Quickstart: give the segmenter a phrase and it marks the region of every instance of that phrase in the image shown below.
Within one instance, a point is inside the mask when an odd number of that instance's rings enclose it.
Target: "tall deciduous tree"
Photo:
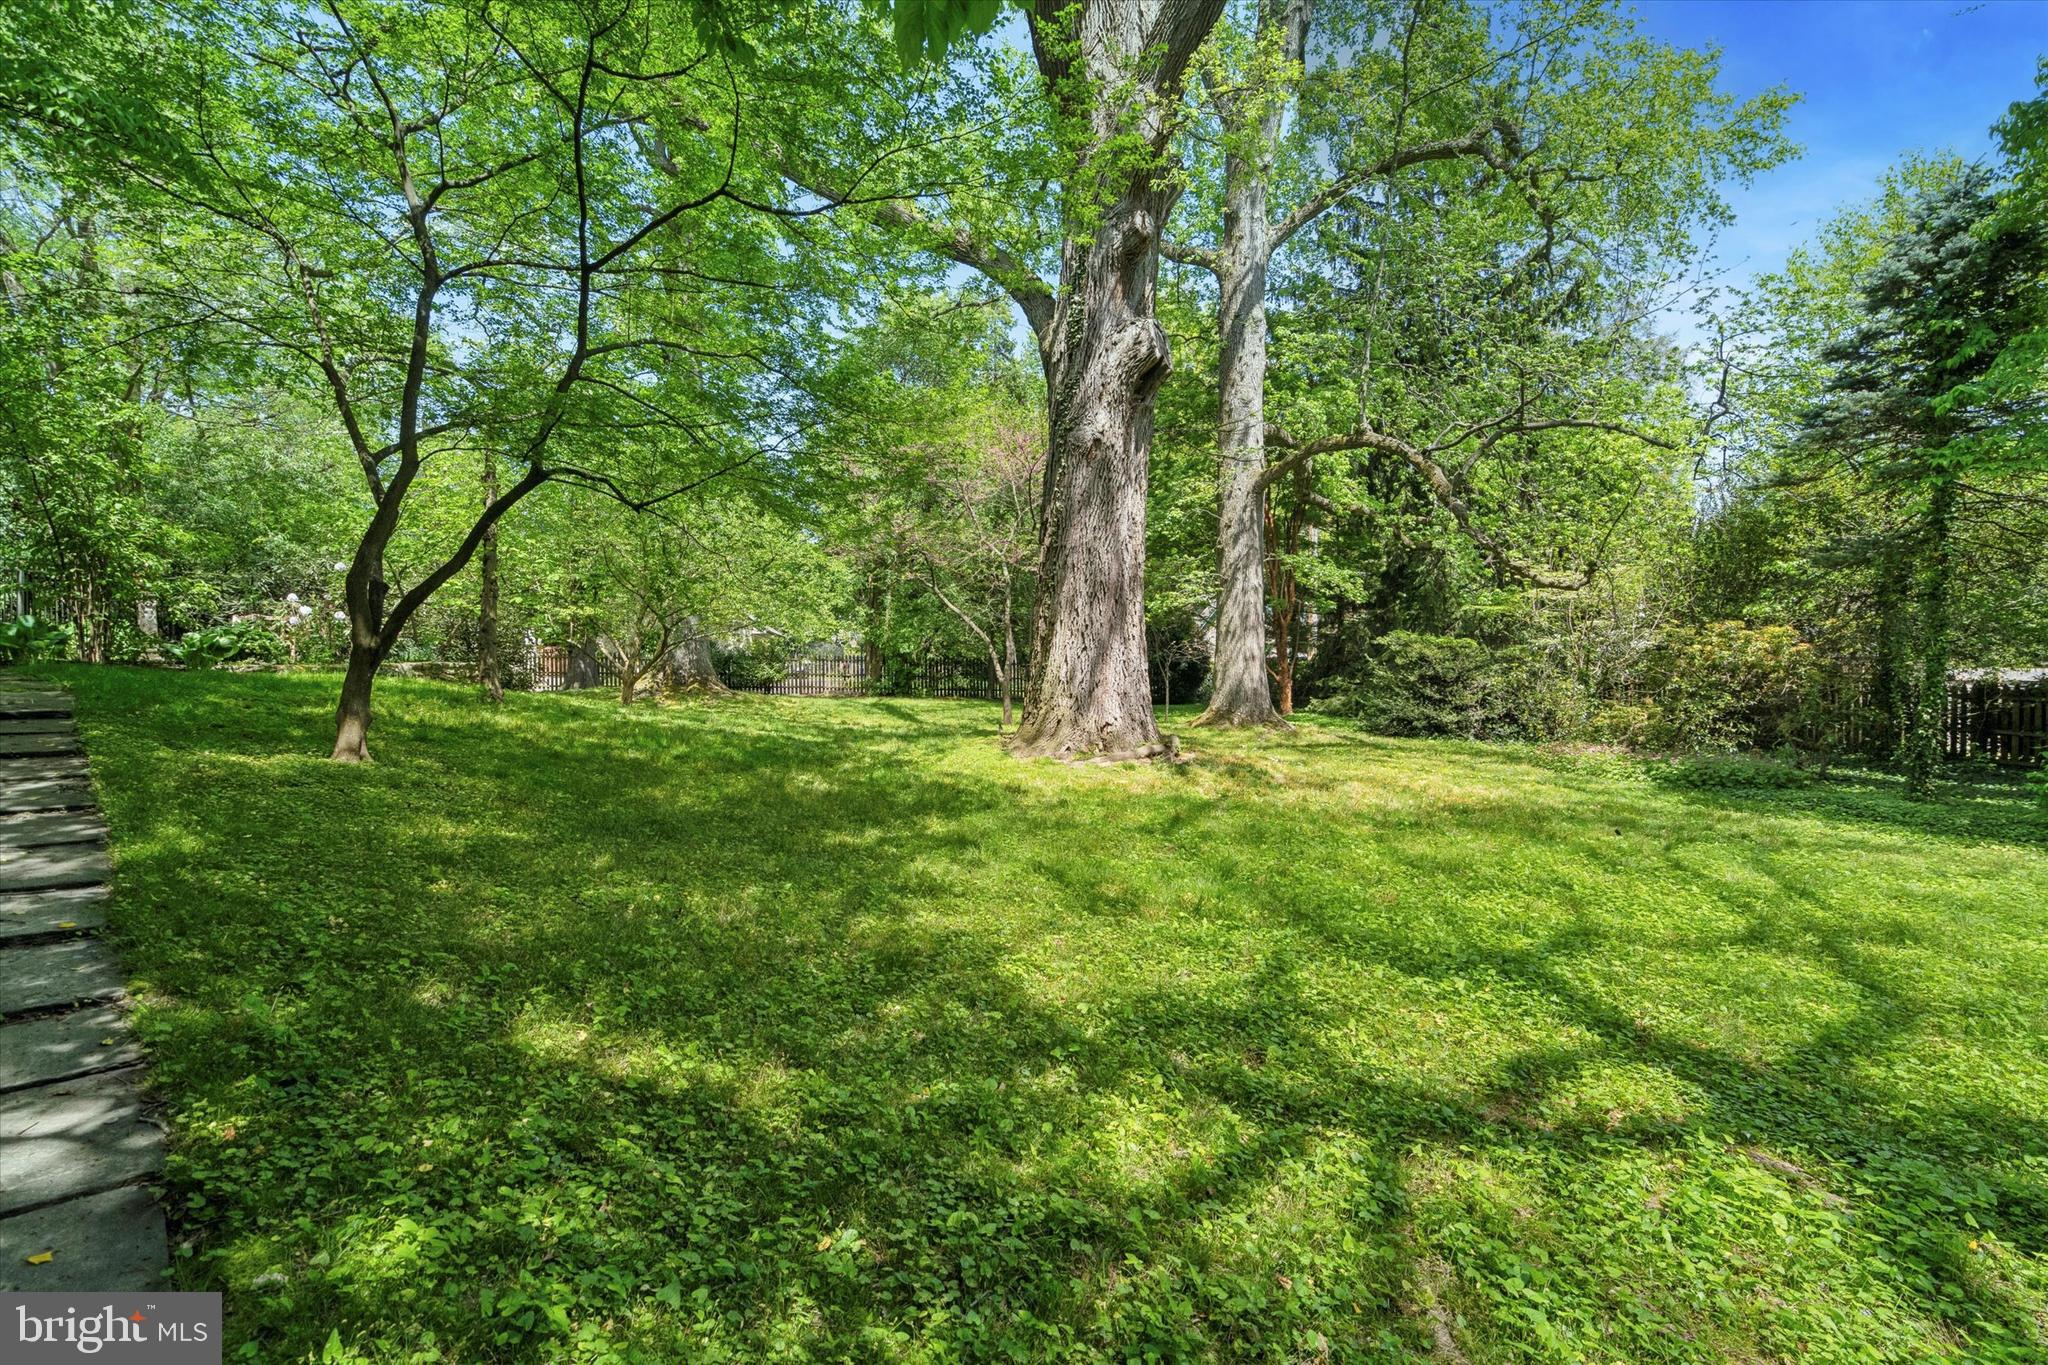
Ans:
[[[1306,450],[1282,434],[1290,458],[1268,468],[1268,281],[1277,252],[1340,209],[1353,241],[1374,259],[1373,290],[1415,288],[1420,282],[1386,274],[1384,245],[1372,245],[1400,215],[1393,188],[1405,171],[1432,168],[1420,192],[1440,203],[1506,191],[1525,211],[1490,216],[1491,235],[1454,244],[1475,252],[1525,251],[1532,264],[1560,247],[1586,263],[1617,252],[1612,238],[1656,236],[1669,247],[1672,226],[1717,214],[1713,174],[1749,171],[1780,154],[1772,133],[1783,100],[1773,95],[1743,107],[1714,92],[1712,61],[1641,42],[1609,5],[1580,1],[1530,6],[1503,24],[1471,5],[1423,1],[1260,0],[1240,21],[1223,25],[1203,82],[1217,158],[1204,185],[1213,208],[1205,241],[1193,232],[1166,243],[1167,256],[1214,274],[1218,332],[1217,601],[1211,701],[1198,724],[1263,724],[1278,719],[1267,679],[1267,590],[1293,579],[1284,547],[1268,552],[1268,494],[1301,460],[1343,448],[1405,458],[1463,528],[1476,529],[1455,479],[1416,442],[1391,443],[1361,411],[1356,443]],[[1512,309],[1523,302],[1502,291],[1471,305]],[[1299,529],[1300,506],[1282,520]]]
[[[1221,11],[1223,0],[1044,0],[1024,8],[1039,85],[1038,120],[1047,144],[1056,148],[1057,218],[1048,224],[957,215],[954,220],[888,193],[881,152],[856,177],[792,160],[790,173],[811,191],[865,212],[909,241],[990,277],[1012,297],[1036,339],[1046,385],[1049,439],[1042,494],[1031,676],[1012,750],[1025,756],[1145,758],[1165,751],[1151,706],[1143,598],[1148,479],[1156,395],[1171,360],[1155,302],[1161,232],[1181,191],[1168,152],[1188,66]],[[999,231],[1036,226],[1047,235],[1003,242]],[[906,128],[904,146],[931,133]],[[969,196],[956,191],[946,207],[958,207]],[[1035,267],[1051,261],[1052,281]]]

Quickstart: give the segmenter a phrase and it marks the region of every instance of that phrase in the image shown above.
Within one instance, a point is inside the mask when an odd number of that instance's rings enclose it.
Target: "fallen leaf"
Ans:
[[[42,1252],[30,1255],[25,1258],[27,1264],[34,1265],[41,1265],[50,1263],[54,1257],[54,1252],[47,1250]]]
[[[816,1250],[820,1252],[824,1252],[830,1249],[833,1239],[829,1234],[820,1238],[816,1245]]]

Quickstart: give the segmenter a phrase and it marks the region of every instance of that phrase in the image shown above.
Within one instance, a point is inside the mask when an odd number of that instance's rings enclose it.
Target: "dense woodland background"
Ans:
[[[1152,689],[1199,696],[1223,722],[1314,706],[1391,733],[1590,740],[1656,748],[1895,749],[1924,775],[1950,671],[2048,665],[2048,448],[2042,444],[2048,100],[2017,90],[1991,166],[1930,155],[1900,166],[1775,273],[1738,292],[1703,267],[1728,184],[1797,154],[1779,133],[1791,90],[1742,104],[1719,91],[1714,55],[1659,46],[1612,4],[1361,0],[1190,8],[1184,69],[1103,82],[1084,59],[1105,3],[1013,15],[985,6],[616,4],[64,4],[14,8],[0,23],[7,136],[0,188],[0,568],[18,592],[15,644],[97,661],[238,659],[457,663],[501,682],[535,645],[601,640],[631,694],[659,676],[757,678],[796,648],[837,639],[879,675],[936,657],[1025,672],[1048,618],[1077,608],[1040,590],[1049,517],[1074,516],[1046,462],[1097,400],[1046,390],[1060,334],[1087,328],[1077,245],[1106,242],[1126,181],[1152,197],[1157,317],[1172,357],[1138,384],[1139,494],[1145,663]]]

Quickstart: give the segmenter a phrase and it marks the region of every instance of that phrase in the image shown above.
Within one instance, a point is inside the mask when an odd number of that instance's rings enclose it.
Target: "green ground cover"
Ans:
[[[2020,797],[1990,786],[1922,807],[1868,776],[1781,790],[1699,789],[1630,762],[1370,737],[1315,722],[1280,740],[1194,734],[1191,764],[1143,769],[1020,764],[999,752],[985,704],[759,699],[621,710],[606,696],[515,696],[491,713],[456,686],[385,682],[370,768],[323,762],[333,679],[66,669],[115,838],[118,930],[171,1132],[177,1283],[229,1294],[230,1358],[494,1361],[576,1359],[1818,1360],[2043,1359],[2048,1331],[2048,832]]]

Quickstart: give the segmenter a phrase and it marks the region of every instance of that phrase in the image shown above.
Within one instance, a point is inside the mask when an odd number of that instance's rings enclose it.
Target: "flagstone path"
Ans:
[[[0,676],[0,1290],[130,1290],[154,1287],[167,1263],[165,1221],[149,1182],[163,1170],[164,1137],[142,1094],[142,1056],[126,1022],[122,972],[101,938],[110,873],[105,837],[71,718],[71,698],[53,686]]]

